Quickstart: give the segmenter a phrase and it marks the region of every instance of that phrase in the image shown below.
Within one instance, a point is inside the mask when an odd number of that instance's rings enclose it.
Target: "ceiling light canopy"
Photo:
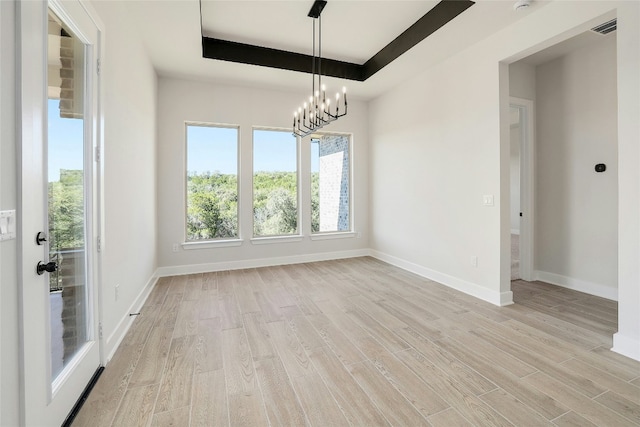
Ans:
[[[520,11],[525,10],[530,7],[531,1],[532,0],[517,0],[513,6],[514,10],[516,11]]]
[[[295,111],[293,115],[293,133],[295,136],[304,137],[313,133],[332,122],[347,114],[347,103],[346,86],[342,90],[342,100],[340,96],[340,92],[336,92],[334,105],[331,104],[331,96],[326,98],[326,87],[322,83],[322,23],[321,14],[328,1],[323,0],[315,0],[308,14],[313,20],[312,32],[313,36],[312,49],[312,87],[311,94],[306,102]],[[318,54],[316,58],[316,40],[318,47]],[[318,31],[316,36],[316,24],[317,23]]]

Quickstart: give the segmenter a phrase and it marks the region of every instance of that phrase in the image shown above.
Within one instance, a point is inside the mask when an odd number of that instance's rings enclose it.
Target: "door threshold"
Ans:
[[[104,370],[104,366],[100,366],[96,371],[78,399],[62,425],[62,427],[70,427],[89,395]]]

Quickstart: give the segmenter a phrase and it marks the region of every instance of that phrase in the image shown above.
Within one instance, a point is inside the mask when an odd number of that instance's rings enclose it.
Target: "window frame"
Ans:
[[[242,210],[241,185],[241,130],[240,125],[235,124],[219,123],[196,121],[184,121],[184,143],[183,147],[184,153],[183,186],[184,195],[183,204],[183,239],[182,248],[185,250],[200,249],[205,248],[239,246],[242,244],[242,229],[241,214]],[[188,127],[198,127],[232,129],[236,129],[236,194],[237,200],[236,213],[237,235],[233,237],[214,238],[210,239],[189,240],[187,231],[188,205],[188,166],[189,162],[188,155]]]
[[[301,164],[301,142],[299,137],[291,136],[295,139],[296,153],[296,220],[297,224],[295,232],[290,234],[262,235],[255,235],[255,213],[254,209],[255,197],[255,132],[260,131],[283,132],[281,133],[291,134],[290,129],[278,127],[260,126],[251,126],[251,225],[251,243],[255,245],[260,244],[280,243],[297,242],[303,239],[303,235],[301,217],[302,209]]]
[[[314,232],[312,226],[310,225],[310,231],[309,235],[311,240],[326,240],[333,239],[357,237],[356,230],[355,232],[353,199],[354,189],[354,172],[353,133],[347,132],[317,132],[312,136],[340,136],[348,138],[349,161],[348,166],[349,190],[348,194],[349,200],[349,229],[344,231],[335,230],[333,231],[320,231]],[[309,209],[309,220],[312,225],[313,209],[311,201],[313,197],[312,190],[312,154],[311,149],[309,152],[309,188],[310,192]],[[310,139],[310,144],[314,143]],[[315,140],[320,138],[311,138]]]

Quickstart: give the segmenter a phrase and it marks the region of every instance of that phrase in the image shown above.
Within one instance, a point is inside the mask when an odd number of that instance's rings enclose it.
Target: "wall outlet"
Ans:
[[[115,294],[115,300],[118,301],[119,297],[119,286],[121,285],[117,284],[114,286]]]
[[[472,256],[471,259],[471,266],[476,267],[478,266],[478,257],[476,256]]]
[[[358,239],[362,237],[362,233],[361,232],[357,232],[356,236]]]
[[[172,246],[172,251],[174,252],[178,252],[179,248],[179,244],[178,243],[174,243]]]

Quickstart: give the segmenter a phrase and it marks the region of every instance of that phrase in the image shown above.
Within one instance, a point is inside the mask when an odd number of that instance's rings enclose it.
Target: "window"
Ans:
[[[290,131],[257,130],[253,131],[253,195],[254,233],[255,237],[289,235],[298,233],[298,204],[297,141]]]
[[[186,124],[187,154],[186,192],[187,196],[186,231],[186,241],[192,241],[237,238],[238,234],[238,128],[209,125]]]
[[[345,232],[351,230],[350,213],[350,137],[345,135],[324,135],[319,138],[312,138],[311,143],[311,201],[312,233],[333,232]]]

